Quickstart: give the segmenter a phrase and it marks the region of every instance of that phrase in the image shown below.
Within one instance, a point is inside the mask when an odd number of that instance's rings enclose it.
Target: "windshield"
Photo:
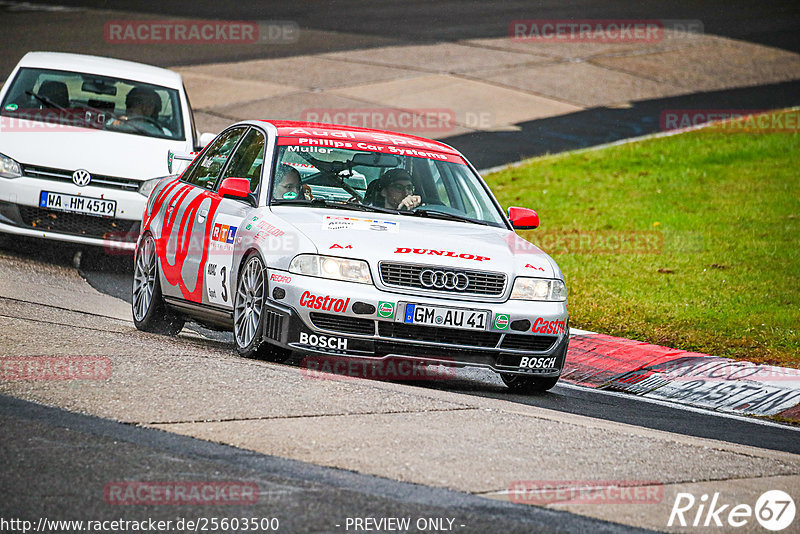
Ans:
[[[0,107],[0,115],[58,125],[75,126],[107,130],[121,133],[177,140],[185,140],[185,135],[178,91],[155,85],[98,75],[45,69],[21,68],[12,83]]]
[[[273,183],[270,192],[271,203],[304,206],[323,205],[369,211],[388,212],[474,222],[504,227],[502,215],[479,179],[466,164],[452,161],[455,157],[448,157],[451,161],[370,151],[316,146],[284,145],[278,147]]]

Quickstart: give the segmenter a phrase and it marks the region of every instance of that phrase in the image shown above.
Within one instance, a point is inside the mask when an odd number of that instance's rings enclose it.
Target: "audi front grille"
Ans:
[[[506,285],[506,274],[457,268],[430,265],[423,265],[387,262],[381,262],[379,266],[382,283],[389,287],[412,288],[428,291],[493,296],[502,296]]]

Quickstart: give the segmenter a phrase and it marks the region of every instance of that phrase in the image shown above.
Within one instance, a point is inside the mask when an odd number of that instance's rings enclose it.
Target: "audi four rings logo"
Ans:
[[[420,273],[419,278],[421,284],[428,288],[445,289],[462,291],[466,290],[469,284],[469,279],[467,275],[463,273],[448,272],[442,271],[434,271],[430,269],[426,269]]]
[[[77,186],[81,187],[89,185],[91,181],[91,174],[87,170],[83,169],[77,169],[72,175],[72,180]]]

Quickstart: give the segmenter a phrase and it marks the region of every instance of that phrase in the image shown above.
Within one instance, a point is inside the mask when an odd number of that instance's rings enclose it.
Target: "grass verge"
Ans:
[[[597,150],[545,157],[488,175],[487,180],[503,206],[520,205],[538,210],[542,227],[519,234],[540,246],[560,264],[569,288],[570,325],[585,329],[713,355],[796,367],[800,366],[800,136],[799,132],[755,133],[741,129],[714,127]],[[774,112],[776,116],[794,114],[796,124],[797,111]]]

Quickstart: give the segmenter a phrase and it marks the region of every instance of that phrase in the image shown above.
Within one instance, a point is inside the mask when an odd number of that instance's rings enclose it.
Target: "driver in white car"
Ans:
[[[162,106],[161,98],[154,90],[141,87],[135,87],[130,90],[126,96],[126,114],[119,119],[115,119],[111,124],[112,126],[124,128],[128,126],[143,133],[160,135],[164,134],[171,135],[170,131],[158,123],[158,114]]]

